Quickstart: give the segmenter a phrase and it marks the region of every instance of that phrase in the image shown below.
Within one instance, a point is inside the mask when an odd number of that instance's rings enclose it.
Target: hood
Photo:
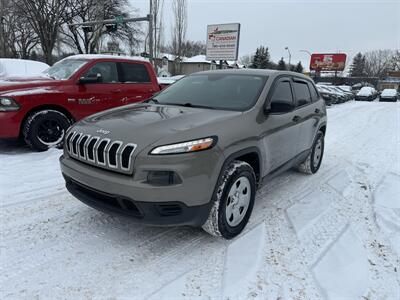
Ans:
[[[156,142],[161,139],[167,139],[170,143],[180,142],[180,139],[192,139],[201,138],[215,133],[215,123],[240,115],[242,112],[205,109],[160,105],[146,104],[131,105],[106,111],[89,117],[77,123],[72,130],[104,138],[137,144],[139,151]]]
[[[382,91],[381,96],[384,97],[393,97],[397,96],[397,91],[394,89],[386,89]]]
[[[59,85],[60,81],[59,80],[55,80],[47,77],[10,77],[6,78],[0,79],[0,93],[8,92],[11,91],[15,90],[28,89],[40,87]]]

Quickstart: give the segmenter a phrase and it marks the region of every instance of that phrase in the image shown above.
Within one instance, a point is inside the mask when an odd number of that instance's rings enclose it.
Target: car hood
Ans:
[[[16,77],[12,78],[0,79],[0,94],[8,93],[14,91],[18,91],[34,89],[44,87],[56,86],[62,83],[66,83],[64,81],[60,81],[45,77],[39,77],[19,78]]]
[[[93,115],[77,123],[71,130],[104,138],[108,138],[114,141],[121,141],[125,143],[132,143],[137,144],[139,151],[153,144],[162,139],[168,143],[180,142],[186,140],[201,138],[215,134],[216,123],[221,122],[236,116],[240,116],[243,112],[206,109],[183,107],[168,105],[156,105],[143,103],[141,104],[129,105]]]
[[[382,91],[381,96],[384,97],[393,97],[397,96],[397,94],[396,90],[392,89],[394,90],[386,90]]]

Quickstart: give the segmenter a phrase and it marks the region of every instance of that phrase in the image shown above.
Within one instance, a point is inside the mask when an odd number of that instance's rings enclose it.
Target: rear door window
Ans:
[[[318,92],[315,87],[312,83],[308,82],[309,89],[311,93],[311,97],[313,102],[317,101],[319,99],[319,95]]]
[[[293,84],[293,86],[296,98],[297,106],[302,106],[311,103],[311,96],[309,88],[306,82],[300,81],[294,81]]]
[[[122,76],[122,82],[127,83],[150,83],[151,81],[150,76],[146,67],[144,64],[134,63],[120,63]]]

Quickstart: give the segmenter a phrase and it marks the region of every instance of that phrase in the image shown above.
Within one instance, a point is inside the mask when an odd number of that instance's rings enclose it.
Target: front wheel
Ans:
[[[71,124],[69,119],[61,112],[54,110],[42,110],[30,115],[25,122],[23,130],[24,141],[33,149],[39,151],[44,151],[52,147],[61,147],[67,130]]]
[[[227,166],[218,182],[212,199],[213,204],[207,220],[202,227],[207,232],[215,236],[221,236],[226,239],[231,239],[240,234],[248,222],[253,208],[256,190],[256,177],[253,169],[248,163],[240,161],[234,161]]]
[[[322,162],[322,160],[324,152],[324,135],[322,131],[318,131],[318,132],[314,140],[314,142],[311,151],[305,160],[299,165],[297,169],[301,172],[307,174],[315,174],[319,169]]]

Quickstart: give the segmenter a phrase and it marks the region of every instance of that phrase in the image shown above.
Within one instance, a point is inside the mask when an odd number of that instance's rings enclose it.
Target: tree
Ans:
[[[390,68],[391,62],[394,55],[394,51],[386,49],[387,50],[378,50],[370,51],[365,53],[365,72],[368,77],[373,77],[384,78],[387,74],[387,72]]]
[[[277,70],[287,70],[286,64],[283,58],[283,56],[279,61],[277,66]]]
[[[239,59],[240,63],[246,67],[251,67],[253,59],[253,55],[247,54],[249,55],[244,55]]]
[[[299,61],[295,67],[294,71],[298,73],[303,73],[304,68],[303,67],[300,61]]]
[[[123,12],[133,10],[128,4],[127,0],[105,0],[101,1],[95,0],[67,0],[68,4],[62,15],[64,25],[61,28],[61,38],[63,43],[79,53],[96,53],[101,50],[101,45],[103,40],[109,38],[114,42],[118,42],[120,44],[125,43],[131,54],[133,54],[140,41],[141,31],[139,23],[130,23],[118,24],[116,32],[108,32],[102,24],[92,26],[88,31],[79,26],[69,26],[66,24],[79,23],[96,20],[112,19],[116,16],[122,16],[126,18],[131,16]]]
[[[353,77],[362,77],[366,75],[365,70],[365,57],[360,51],[353,59],[352,66],[351,64],[350,71],[350,76]]]
[[[56,43],[59,29],[62,24],[62,18],[61,16],[68,4],[68,0],[22,0],[14,2],[14,3],[18,8],[25,12],[28,23],[33,29],[39,38],[41,47],[45,58],[46,63],[51,64],[53,60],[52,53]]]
[[[270,56],[268,47],[261,46],[256,49],[256,52],[252,59],[251,68],[262,69],[266,69],[270,67]]]
[[[198,55],[205,55],[206,53],[206,44],[200,41],[194,42],[196,41],[188,41],[190,40],[183,42],[181,52],[182,50],[182,56],[187,57],[192,57]]]
[[[14,5],[22,0],[17,0],[12,4],[8,1],[0,0],[2,5],[1,12],[3,22],[1,22],[1,29],[2,55],[1,57],[29,58],[31,50],[35,48],[38,43],[38,39],[36,34],[32,27],[29,24],[25,11],[21,10],[22,5]]]
[[[182,57],[182,47],[184,42],[186,38],[187,24],[187,4],[186,0],[173,0],[173,6],[174,22],[172,30],[172,47],[173,53],[178,57]]]

